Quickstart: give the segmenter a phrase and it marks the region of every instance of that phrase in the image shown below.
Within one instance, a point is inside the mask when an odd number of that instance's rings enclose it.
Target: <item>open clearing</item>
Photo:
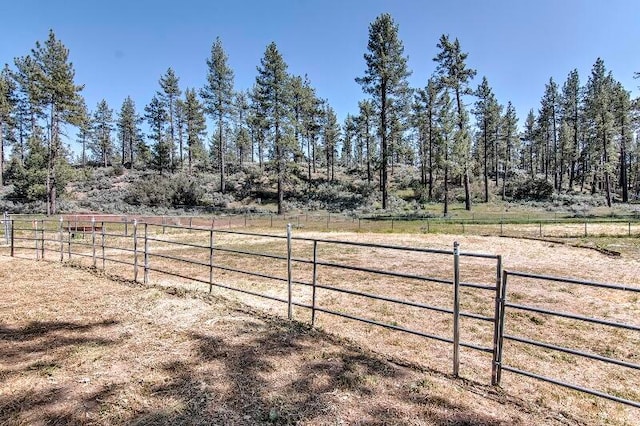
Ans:
[[[214,292],[237,301],[188,292],[127,285],[59,264],[1,257],[0,279],[8,289],[0,297],[0,306],[10,315],[1,323],[1,365],[0,423],[17,424],[52,421],[87,423],[204,423],[253,424],[257,423],[350,424],[634,424],[637,410],[505,373],[502,390],[488,386],[490,356],[462,352],[461,375],[468,380],[452,380],[445,374],[450,371],[450,346],[325,315],[317,319],[320,328],[350,339],[346,342],[306,327],[262,314],[262,309],[283,316],[287,305],[266,303],[261,299],[218,290]],[[536,241],[519,241],[507,238],[440,235],[368,235],[343,233],[307,234],[303,236],[449,249],[454,238],[459,239],[463,250],[504,254],[506,268],[602,281],[636,284],[640,271],[638,259],[626,255],[613,259],[595,251]],[[514,346],[504,348],[511,365],[531,367],[592,386],[605,384],[605,390],[637,401],[640,378],[636,372],[600,370],[587,361]],[[586,344],[591,351],[637,362],[638,333],[613,333],[613,339],[597,327],[577,327],[557,319],[515,313],[507,316],[507,327],[533,337]],[[560,286],[541,288],[514,282],[512,293],[522,300],[633,323],[639,314],[639,300]],[[421,268],[448,275],[450,260],[406,258],[392,260],[387,252],[369,253],[333,248],[320,253],[322,258],[367,266],[384,264],[391,270],[414,271]],[[320,305],[368,312],[379,318],[448,332],[450,323],[407,310],[399,314],[386,305],[346,302],[328,292],[319,296]],[[446,303],[449,295],[428,287],[401,286],[396,279],[383,279],[376,281],[350,273],[348,287],[402,296],[423,293],[422,300]],[[253,251],[283,252],[282,245],[229,235],[218,238],[223,247],[251,247]],[[285,288],[227,273],[217,275],[217,281],[230,281],[242,288],[269,290],[277,297]],[[480,314],[492,310],[491,293],[483,296],[463,292],[463,309]],[[491,271],[479,263],[462,264],[463,280],[491,282]],[[203,290],[203,286],[152,273],[151,283]],[[463,325],[463,337],[477,337],[481,344],[491,340],[490,327]],[[332,270],[319,271],[320,282],[344,285],[344,276]],[[205,272],[166,262],[161,267],[196,276]],[[216,257],[239,268],[255,261],[237,256]],[[196,234],[175,232],[162,237],[173,240],[198,241]],[[256,269],[276,273],[285,266],[267,262]],[[155,246],[151,251],[176,254],[181,248]],[[307,323],[308,310],[296,309],[294,318]],[[108,270],[131,278],[132,272],[106,265]],[[296,278],[309,272],[301,268],[294,271]],[[309,296],[299,289],[297,301]],[[246,304],[262,308],[253,312]]]

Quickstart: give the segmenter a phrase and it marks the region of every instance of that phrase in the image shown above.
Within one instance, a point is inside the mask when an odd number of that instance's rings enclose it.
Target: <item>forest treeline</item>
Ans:
[[[204,87],[184,87],[171,67],[159,79],[157,93],[141,107],[129,96],[116,111],[104,99],[91,108],[86,105],[66,47],[51,30],[46,41],[37,43],[30,53],[4,66],[0,75],[0,186],[13,184],[13,197],[25,200],[47,200],[47,214],[56,214],[58,197],[68,183],[70,165],[104,167],[117,164],[126,168],[157,171],[160,175],[214,173],[219,177],[219,191],[225,194],[228,170],[252,162],[275,173],[278,210],[281,214],[290,168],[303,166],[308,182],[321,171],[326,181],[333,181],[337,167],[358,176],[380,192],[383,210],[387,208],[390,176],[398,165],[417,167],[423,200],[443,202],[446,215],[452,189],[464,190],[465,207],[470,210],[473,199],[488,202],[492,192],[507,198],[544,198],[553,193],[588,192],[605,196],[607,204],[637,199],[640,192],[640,146],[635,135],[639,105],[598,57],[586,78],[573,69],[564,82],[547,81],[539,105],[531,110],[520,126],[514,106],[496,99],[487,76],[475,87],[471,85],[478,72],[467,65],[467,57],[458,40],[443,34],[438,41],[433,74],[424,78],[425,87],[409,87],[407,57],[393,17],[383,13],[370,24],[362,75],[354,76],[364,95],[356,110],[340,123],[330,103],[318,95],[309,77],[289,74],[285,60],[274,42],[268,45],[258,66],[253,88],[238,90],[221,39],[215,39],[206,62],[208,70]],[[74,137],[82,149],[75,159],[62,141]],[[71,127],[76,135],[64,133]]]

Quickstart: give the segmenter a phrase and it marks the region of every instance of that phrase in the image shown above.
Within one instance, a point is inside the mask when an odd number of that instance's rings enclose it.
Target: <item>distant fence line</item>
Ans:
[[[154,272],[208,285],[210,292],[216,287],[239,292],[283,303],[287,305],[287,318],[294,319],[293,307],[311,310],[311,326],[315,326],[316,313],[322,313],[414,335],[452,345],[451,359],[453,376],[459,377],[461,347],[491,355],[491,385],[499,385],[504,371],[551,383],[638,408],[640,402],[514,367],[505,358],[504,345],[507,340],[582,357],[634,370],[640,370],[639,364],[577,350],[566,346],[554,345],[505,332],[505,313],[515,310],[538,313],[607,326],[616,329],[640,331],[640,326],[510,302],[507,296],[508,282],[514,277],[522,277],[542,281],[567,283],[587,287],[602,288],[635,294],[640,293],[639,287],[593,282],[576,279],[532,274],[503,268],[501,255],[461,252],[458,243],[454,243],[452,250],[432,249],[314,238],[294,237],[291,224],[286,227],[286,236],[226,229],[216,229],[213,223],[207,226],[169,224],[164,220],[159,223],[99,220],[93,216],[89,221],[86,217],[62,218],[58,220],[5,220],[9,225],[10,255],[14,257],[17,250],[33,250],[36,260],[45,259],[46,249],[58,254],[61,262],[75,257],[89,259],[94,269],[100,265],[105,270],[107,261],[132,267],[133,281],[139,281],[141,272],[143,283],[149,283],[149,273]],[[451,287],[451,307],[436,306],[383,294],[376,294],[344,287],[329,286],[317,282],[317,272],[319,267],[437,284]],[[401,272],[379,268],[369,268],[341,262],[332,262],[318,259],[319,245],[334,245],[392,250],[402,253],[417,253],[449,259],[452,269],[448,278]],[[317,296],[320,291],[331,292],[449,315],[452,321],[451,335],[447,336],[401,326],[393,322],[346,313],[319,304]],[[286,284],[286,297],[276,296],[214,280],[215,270],[237,273]],[[286,262],[286,272],[283,276],[233,266],[216,260],[215,253],[227,253],[233,256],[241,255]],[[284,248],[285,254],[280,255],[261,251],[253,251],[216,245],[216,234],[239,237],[259,237]],[[491,316],[461,310],[461,288],[491,292],[495,301]],[[487,271],[493,270],[495,281],[491,283],[462,282],[460,260],[463,256],[488,260]],[[490,323],[493,333],[491,346],[461,340],[461,318]],[[201,243],[161,238],[168,231],[199,233],[207,242]],[[162,260],[186,264],[206,270],[209,276],[196,276],[182,270],[163,267]],[[173,255],[153,249],[168,246],[184,248],[189,253],[200,250],[200,258]],[[292,264],[308,265],[312,271],[310,280],[295,279],[292,270]],[[293,289],[294,285],[311,289],[311,300],[307,302],[295,299]],[[309,244],[312,252],[303,255],[294,253],[292,246],[294,241]],[[75,237],[79,234],[83,235],[81,242]]]
[[[278,215],[274,214],[252,213],[212,216],[192,216],[164,215],[160,216],[80,213],[60,215],[64,220],[76,222],[90,220],[120,222],[127,228],[134,222],[165,226],[174,225],[194,227],[209,227],[214,229],[263,228],[281,228],[290,222],[296,229],[364,232],[383,232],[440,233],[539,238],[551,237],[564,238],[576,238],[594,236],[640,236],[640,217],[637,212],[632,215],[607,218],[545,217],[530,217],[497,215],[493,217],[461,218],[398,216],[363,216],[359,217],[335,213],[321,214],[313,214],[307,213]],[[1,229],[5,240],[8,245],[8,224],[10,219],[42,219],[42,215],[10,215],[5,212]]]

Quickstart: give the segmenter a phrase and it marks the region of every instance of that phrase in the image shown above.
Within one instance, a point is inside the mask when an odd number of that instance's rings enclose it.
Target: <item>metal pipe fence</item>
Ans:
[[[598,318],[593,315],[584,315],[571,312],[540,307],[533,303],[516,303],[509,301],[508,283],[515,278],[525,279],[534,281],[538,286],[547,283],[557,283],[578,286],[581,290],[590,288],[601,289],[622,293],[635,294],[640,293],[640,287],[550,276],[508,270],[504,270],[499,308],[497,313],[499,330],[497,356],[494,361],[497,373],[497,383],[500,383],[502,371],[509,372],[613,401],[634,407],[640,408],[640,401],[633,400],[610,393],[571,382],[523,368],[519,368],[505,361],[504,346],[506,342],[515,342],[527,346],[595,361],[604,364],[619,366],[636,371],[640,370],[640,364],[631,361],[598,354],[591,350],[584,350],[570,347],[565,344],[556,344],[541,340],[551,338],[557,330],[545,328],[542,338],[530,338],[516,334],[515,330],[511,332],[505,332],[507,314],[515,312],[542,314],[548,317],[565,319],[577,322],[599,325],[614,330],[628,330],[634,332],[640,332],[640,324],[631,324],[620,321],[614,321]],[[555,373],[559,372],[556,368]]]
[[[491,355],[491,384],[500,385],[503,371],[530,377],[640,408],[640,402],[588,388],[513,366],[505,362],[505,342],[511,342],[582,357],[620,367],[640,370],[639,364],[518,335],[506,328],[507,313],[515,311],[529,312],[638,332],[640,326],[508,301],[506,284],[515,277],[633,293],[640,293],[640,288],[503,270],[502,255],[464,252],[456,242],[450,250],[435,249],[294,236],[293,226],[287,226],[285,235],[214,228],[215,223],[180,225],[161,220],[154,223],[111,221],[76,216],[50,220],[8,220],[8,229],[11,257],[18,251],[32,252],[37,260],[44,259],[47,252],[59,254],[60,261],[76,259],[88,261],[95,268],[111,263],[128,266],[117,271],[130,271],[133,280],[138,281],[142,271],[143,283],[149,283],[151,273],[164,275],[191,283],[207,285],[209,293],[215,288],[227,290],[285,304],[287,319],[299,319],[302,311],[310,313],[310,326],[316,326],[319,314],[341,318],[450,345],[453,376],[460,376],[461,348]],[[372,309],[364,312],[352,309],[354,299],[384,304],[400,315],[404,309],[445,316],[448,326],[431,329],[431,323],[403,324],[392,318],[380,318]],[[419,259],[428,258],[438,267],[420,272],[397,270],[380,258],[375,267],[361,266],[356,255],[350,260],[350,250],[365,250],[373,253],[392,252],[396,258]],[[403,294],[392,294],[376,291],[376,280],[388,280],[392,286],[412,285]],[[475,325],[468,328],[464,320],[491,326],[480,341],[473,341]],[[481,312],[464,303],[473,296],[488,295]],[[421,290],[430,285],[428,297],[432,297],[436,288],[444,291],[445,297],[435,301],[421,299]],[[350,280],[361,274],[367,285],[357,286]],[[338,253],[337,259],[331,259],[329,253]]]

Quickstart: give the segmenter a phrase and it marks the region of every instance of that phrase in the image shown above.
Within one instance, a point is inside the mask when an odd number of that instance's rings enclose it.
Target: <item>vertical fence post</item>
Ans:
[[[138,282],[138,254],[137,233],[137,219],[134,219],[133,224],[133,239],[134,261],[134,282]]]
[[[393,233],[394,227],[394,220],[392,217],[391,222],[391,230]]]
[[[628,225],[628,236],[631,236],[631,222],[629,222]]]
[[[38,221],[36,220],[33,221],[34,234],[35,252],[35,256],[36,260],[39,260],[39,256],[38,237]]]
[[[10,234],[9,236],[10,230],[9,215],[7,211],[5,211],[3,215],[3,221],[5,238],[6,244],[9,245],[10,243]]]
[[[459,253],[459,243],[456,241],[453,246],[454,266],[453,294],[454,298],[453,307],[453,373],[454,377],[459,377],[459,354],[460,332],[460,326],[459,322],[460,312],[459,290],[460,286],[460,269],[459,262],[460,258]]]
[[[288,296],[288,319],[293,320],[292,299],[292,278],[291,257],[292,251],[291,228],[291,224],[287,224],[287,274]]]
[[[144,228],[144,284],[148,284],[149,266],[149,260],[148,237],[148,225],[145,221]]]
[[[103,220],[101,223],[101,250],[102,266],[103,272],[106,268],[105,267],[106,260],[105,251],[105,239],[106,235],[105,224]]]
[[[10,226],[11,226],[10,239],[10,253],[11,257],[14,257],[14,245],[15,247],[14,240],[14,221],[15,220],[11,219]]]
[[[358,218],[358,231],[362,230],[361,229],[361,220],[362,219]]]
[[[92,238],[92,254],[93,268],[97,268],[96,257],[96,252],[95,223],[95,217],[91,218]]]
[[[539,225],[539,237],[542,237],[542,222],[540,222]]]
[[[317,287],[316,289],[317,281],[317,242],[318,241],[314,240],[313,245],[313,264],[312,287],[312,309],[311,326],[313,327],[315,326],[316,306],[316,293]]]
[[[214,241],[214,233],[212,228],[209,232],[210,232],[209,239],[209,293],[213,292],[212,291],[213,285],[213,263]]]
[[[273,227],[273,214],[270,214],[270,227]]]
[[[493,386],[499,385],[498,376],[499,363],[498,359],[500,347],[499,347],[501,339],[500,332],[500,326],[502,299],[502,255],[497,255],[496,276],[496,289],[495,302],[494,325],[493,347],[492,374],[491,382]]]
[[[124,222],[124,235],[125,237],[128,236],[128,219],[125,215],[123,218]]]
[[[584,237],[587,237],[588,236],[587,227],[587,222],[585,219],[584,228]]]
[[[41,259],[44,260],[45,256],[45,222],[44,218],[41,222],[42,226],[41,228],[40,239],[41,245],[40,243],[41,253]]]
[[[67,229],[68,233],[67,243],[68,247],[68,260],[71,260],[71,241],[72,237],[71,228],[71,221],[69,218],[67,224],[68,225]],[[76,231],[77,233],[77,229],[76,227]]]
[[[505,315],[506,291],[507,287],[508,275],[508,271],[504,270],[502,276],[501,296],[500,307],[499,323],[498,336],[498,347],[496,363],[496,385],[499,385],[501,380],[502,364],[504,335]]]
[[[62,216],[60,216],[59,221],[59,225],[58,229],[59,233],[60,253],[60,262],[64,262],[64,251],[63,226],[63,220],[64,220]]]

